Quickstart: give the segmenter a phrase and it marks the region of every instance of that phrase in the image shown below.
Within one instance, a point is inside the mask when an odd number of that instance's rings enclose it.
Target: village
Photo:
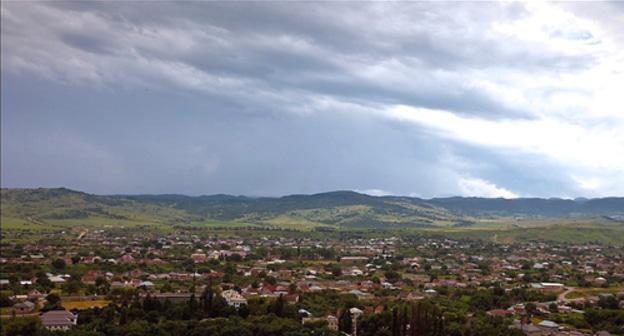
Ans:
[[[624,310],[624,260],[621,250],[593,244],[570,245],[541,242],[506,244],[432,237],[338,237],[330,235],[320,238],[257,232],[253,234],[218,234],[183,231],[166,234],[137,232],[121,235],[114,230],[101,229],[67,233],[76,237],[69,244],[51,239],[37,242],[2,244],[1,279],[3,320],[37,316],[47,330],[68,330],[80,324],[82,309],[97,309],[123,301],[124,297],[185,303],[200,297],[213,287],[233,311],[248,309],[249,302],[257,299],[278,300],[296,308],[300,323],[323,322],[330,329],[356,335],[358,322],[368,316],[382,313],[394,304],[413,304],[420,301],[438,302],[459,301],[468,307],[469,315],[501,319],[509,330],[518,330],[527,335],[608,335],[622,331],[622,324],[595,323],[586,317],[587,310]],[[344,297],[348,305],[316,304],[314,297],[324,295]],[[350,331],[340,327],[341,316],[348,309],[351,320]]]

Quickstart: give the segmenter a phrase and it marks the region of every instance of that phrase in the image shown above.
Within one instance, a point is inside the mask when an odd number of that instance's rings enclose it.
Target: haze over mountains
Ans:
[[[477,220],[503,218],[530,218],[537,219],[606,217],[611,220],[619,220],[624,217],[624,197],[568,200],[564,199],[521,198],[515,199],[466,197],[459,197],[424,199],[400,196],[372,196],[351,191],[338,191],[309,195],[292,195],[281,197],[254,197],[223,195],[191,196],[179,195],[95,195],[63,188],[41,189],[2,189],[2,220],[26,220],[43,222],[48,221],[77,220],[88,221],[96,219],[147,223],[152,222],[167,224],[180,223],[193,223],[198,224],[215,221],[306,228],[320,226],[374,228],[388,227],[453,226],[470,226]]]

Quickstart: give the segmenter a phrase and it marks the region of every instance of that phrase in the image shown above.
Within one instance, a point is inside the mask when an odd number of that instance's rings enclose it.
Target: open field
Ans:
[[[83,309],[94,308],[98,307],[99,308],[107,306],[112,301],[104,300],[84,300],[82,301],[62,301],[62,306],[68,310],[76,309],[80,310]]]
[[[583,298],[589,296],[595,296],[601,294],[615,294],[620,292],[624,292],[624,286],[622,287],[596,288],[577,288],[572,291],[566,295],[566,299],[574,299]]]
[[[237,228],[254,227],[258,226],[256,224],[237,221],[230,221],[208,220],[202,221],[194,221],[188,224],[188,226],[202,228],[208,228],[206,229],[215,228]]]

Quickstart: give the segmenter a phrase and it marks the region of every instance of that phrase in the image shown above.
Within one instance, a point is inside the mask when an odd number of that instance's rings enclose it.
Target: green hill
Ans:
[[[1,226],[3,230],[15,230],[31,232],[79,227],[129,226],[140,226],[147,225],[167,229],[179,224],[198,227],[237,227],[252,226],[309,230],[321,227],[328,227],[336,229],[406,229],[443,230],[452,232],[533,229],[565,225],[586,228],[617,229],[624,227],[624,198],[587,199],[579,200],[547,199],[498,199],[453,197],[426,200],[417,198],[390,196],[376,197],[349,191],[340,191],[309,195],[293,195],[276,198],[270,197],[255,198],[242,196],[218,195],[192,197],[181,195],[94,195],[62,188],[40,189],[1,189]],[[531,235],[514,234],[522,237]]]
[[[41,230],[58,228],[74,224],[89,225],[157,225],[181,223],[190,221],[194,218],[182,210],[165,205],[145,203],[123,198],[93,195],[62,188],[54,189],[1,189],[1,224],[3,229],[21,229]]]
[[[223,225],[252,225],[286,227],[295,228],[300,224],[304,229],[319,226],[352,227],[368,227],[373,228],[386,226],[403,227],[418,227],[438,225],[451,225],[463,221],[463,217],[454,215],[445,210],[426,204],[420,205],[397,198],[381,198],[350,192],[336,192],[313,195],[296,195],[279,198],[255,198],[221,195],[192,197],[177,195],[101,196],[93,195],[62,188],[54,189],[2,189],[2,219],[4,228],[12,228],[21,223],[28,223],[35,226],[58,225],[65,223],[96,224],[104,223],[125,225],[142,224],[169,224],[210,225],[216,223]]]

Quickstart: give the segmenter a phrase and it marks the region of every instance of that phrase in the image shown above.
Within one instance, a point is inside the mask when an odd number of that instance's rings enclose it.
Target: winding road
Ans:
[[[557,300],[557,302],[561,302],[568,303],[575,300],[567,299],[566,296],[567,294],[575,290],[577,288],[573,287],[566,287],[564,291],[558,295]]]

